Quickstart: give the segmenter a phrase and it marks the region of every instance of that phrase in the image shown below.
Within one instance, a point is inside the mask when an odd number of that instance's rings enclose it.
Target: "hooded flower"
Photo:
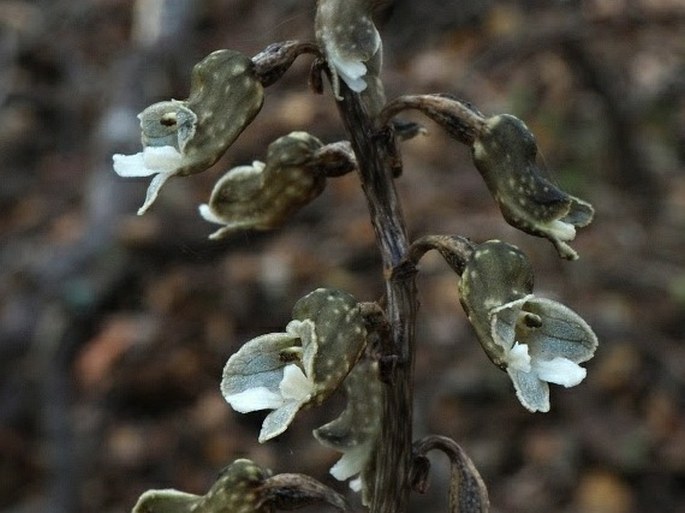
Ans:
[[[316,38],[326,57],[331,74],[331,81],[336,99],[340,99],[339,79],[343,80],[352,91],[360,93],[369,89],[367,95],[376,112],[381,108],[385,98],[382,85],[378,79],[382,62],[382,41],[372,19],[372,0],[318,0],[317,11],[315,20]]]
[[[569,387],[577,385],[585,378],[586,372],[579,364],[592,358],[598,343],[595,335],[587,323],[572,310],[554,301],[537,297],[532,294],[533,276],[531,267],[523,253],[514,246],[498,241],[488,241],[478,246],[466,264],[460,283],[460,299],[483,348],[494,363],[507,371],[513,383],[519,400],[530,411],[550,411],[548,382]]]
[[[199,206],[200,213],[204,219],[224,226],[209,236],[213,239],[218,239],[240,229],[259,229],[264,230],[278,227],[291,215],[318,196],[325,188],[325,175],[317,173],[310,165],[315,154],[323,145],[317,138],[305,132],[293,132],[271,143],[268,149],[266,163],[256,161],[250,166],[240,166],[232,169],[221,178],[214,187],[209,203]]]
[[[334,289],[318,289],[297,301],[293,311],[293,320],[287,325],[285,333],[274,333],[261,336],[249,341],[229,359],[224,369],[221,390],[226,400],[237,411],[242,413],[266,409],[273,410],[264,420],[259,437],[260,442],[267,441],[285,431],[299,409],[306,405],[320,403],[338,388],[357,360],[366,343],[366,332],[358,303],[354,297],[342,291]]]
[[[522,121],[513,116],[505,114],[492,117],[486,120],[484,126],[476,137],[472,147],[474,163],[481,174],[507,222],[517,228],[530,234],[547,238],[553,243],[561,257],[575,260],[579,256],[567,243],[575,238],[577,228],[586,226],[592,221],[594,210],[591,205],[562,191],[544,177],[536,163],[537,148],[534,136]]]
[[[347,397],[346,408],[338,418],[314,430],[314,436],[321,444],[344,453],[339,461],[330,469],[330,473],[337,479],[342,481],[351,478],[350,487],[356,491],[362,491],[362,501],[364,505],[370,504],[375,466],[375,447],[380,428],[381,399],[382,391],[381,384],[378,378],[377,363],[364,361],[357,364],[345,380],[344,385]]]
[[[143,214],[155,200],[162,185],[173,175],[183,176],[198,173],[207,169],[217,161],[258,113],[263,103],[263,87],[255,75],[253,61],[239,53],[229,50],[218,50],[209,55],[193,68],[189,98],[183,101],[172,100],[153,104],[139,114],[142,136],[143,151],[133,155],[113,155],[114,171],[121,176],[128,177],[154,176],[148,189],[145,201],[138,214]]]

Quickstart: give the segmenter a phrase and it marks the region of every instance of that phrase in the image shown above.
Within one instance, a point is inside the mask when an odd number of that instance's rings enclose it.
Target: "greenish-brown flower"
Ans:
[[[188,99],[183,101],[173,100],[155,103],[139,114],[142,136],[143,151],[133,155],[113,155],[114,171],[121,176],[130,177],[153,176],[145,200],[137,214],[143,214],[155,200],[163,184],[172,176],[183,176],[201,172],[213,165],[251,122],[263,105],[263,87],[254,72],[254,65],[248,57],[232,50],[217,50],[195,65],[192,72],[190,92]]]
[[[339,417],[314,431],[314,435],[322,444],[342,452],[343,456],[329,471],[338,480],[352,479],[349,487],[356,491],[362,491],[362,501],[364,505],[370,504],[373,489],[375,468],[375,450],[380,427],[382,385],[378,378],[377,363],[368,360],[357,363],[343,383],[347,398],[346,407]]]
[[[266,409],[273,410],[264,420],[259,437],[260,442],[266,441],[284,432],[298,411],[305,405],[320,403],[338,388],[358,359],[366,343],[366,330],[358,303],[354,297],[340,290],[320,288],[312,292],[298,301],[293,310],[293,320],[288,324],[284,333],[274,333],[261,336],[249,341],[229,359],[224,369],[221,390],[226,400],[237,411],[242,413]]]
[[[566,193],[545,178],[536,164],[537,146],[533,135],[522,121],[512,115],[505,114],[487,118],[479,131],[472,146],[474,163],[480,172],[507,222],[522,231],[549,239],[563,258],[575,259],[579,256],[567,243],[575,238],[577,228],[584,227],[592,221],[594,210],[590,204]]]
[[[270,144],[267,153],[266,163],[256,161],[250,166],[241,166],[231,169],[216,183],[208,203],[200,206],[200,213],[205,220],[224,225],[209,237],[217,240],[238,230],[252,229],[263,230],[277,228],[290,216],[317,197],[324,189],[326,180],[324,174],[319,174],[311,164],[317,150],[324,146],[319,139],[305,132],[293,132],[278,139]]]
[[[524,254],[515,246],[494,240],[478,245],[467,262],[459,285],[460,299],[481,344],[490,359],[510,375],[520,402],[531,411],[549,411],[549,382],[569,387],[579,384],[586,377],[586,370],[578,365],[593,357],[598,341],[590,326],[577,314],[562,304],[533,295],[533,272]]]

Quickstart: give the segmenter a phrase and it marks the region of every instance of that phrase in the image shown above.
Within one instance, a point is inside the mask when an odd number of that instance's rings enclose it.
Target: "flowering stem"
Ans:
[[[467,261],[474,249],[474,244],[470,242],[467,238],[460,236],[438,235],[428,235],[415,240],[410,246],[407,260],[415,266],[427,251],[434,250],[439,252],[454,271],[459,275],[463,274],[464,267]]]
[[[406,257],[409,245],[405,225],[392,175],[397,169],[394,135],[390,130],[379,131],[360,98],[341,83],[342,101],[338,102],[339,110],[357,158],[359,176],[367,201],[371,219],[383,262],[385,282],[386,317],[390,327],[391,337],[388,354],[382,355],[380,364],[392,362],[384,371],[387,378],[384,389],[381,431],[376,449],[376,477],[371,507],[371,513],[402,513],[406,511],[410,489],[409,478],[412,457],[413,373],[415,322],[417,307],[414,272],[397,274],[392,272]]]

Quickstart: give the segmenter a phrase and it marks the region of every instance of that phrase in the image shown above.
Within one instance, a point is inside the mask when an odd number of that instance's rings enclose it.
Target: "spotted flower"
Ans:
[[[199,206],[200,213],[205,220],[224,226],[209,236],[213,239],[219,239],[238,230],[251,229],[265,230],[278,227],[291,215],[317,197],[325,188],[325,176],[316,172],[311,165],[316,151],[324,146],[316,137],[304,132],[293,132],[271,143],[268,148],[266,163],[256,161],[250,166],[239,166],[232,169],[221,178],[214,187],[209,203]]]
[[[580,316],[562,304],[533,295],[533,276],[531,267],[523,253],[514,246],[498,241],[488,241],[476,247],[466,265],[460,281],[460,299],[482,346],[491,360],[509,374],[520,402],[531,411],[548,411],[550,407],[548,382],[571,387],[580,383],[586,377],[586,370],[579,365],[593,357],[598,341],[591,328]]]
[[[268,409],[273,410],[264,420],[259,437],[260,442],[266,441],[284,432],[298,411],[305,405],[319,404],[341,384],[358,358],[366,343],[366,332],[358,303],[354,297],[340,290],[321,288],[298,300],[293,310],[293,320],[288,324],[284,333],[274,333],[261,336],[249,341],[229,359],[224,369],[221,387],[222,393],[232,408],[241,413]]]
[[[175,100],[154,103],[139,114],[143,151],[133,155],[113,155],[114,172],[125,177],[141,177],[154,176],[148,188],[146,199],[137,214],[143,214],[155,200],[163,184],[172,176],[183,176],[202,172],[214,164],[256,116],[263,104],[263,87],[255,75],[252,61],[240,53],[229,50],[218,50],[209,55],[195,66],[192,73],[189,99],[181,101]]]
[[[370,505],[375,467],[375,447],[380,428],[381,397],[382,391],[381,384],[378,378],[377,363],[364,361],[357,364],[345,380],[344,385],[347,397],[346,408],[338,418],[316,429],[313,434],[323,445],[340,451],[344,454],[330,470],[331,475],[341,481],[353,478],[350,482],[350,488],[356,491],[362,491],[362,501],[364,505]]]
[[[592,220],[595,211],[590,204],[566,193],[545,178],[536,163],[537,148],[534,136],[522,121],[513,116],[505,114],[486,119],[472,145],[474,163],[480,172],[507,222],[522,231],[549,239],[563,258],[576,259],[579,255],[567,244],[576,237],[576,229],[588,225]]]
[[[372,0],[318,0],[315,24],[317,40],[325,55],[330,69],[334,95],[340,100],[339,79],[343,80],[352,91],[359,93],[367,89],[369,78],[375,82],[371,86],[376,87],[375,79],[380,71],[382,56],[382,41],[372,19]]]

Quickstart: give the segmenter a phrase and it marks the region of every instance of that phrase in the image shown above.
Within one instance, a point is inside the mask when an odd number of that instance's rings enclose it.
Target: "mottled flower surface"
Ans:
[[[312,292],[298,301],[293,310],[293,320],[288,324],[284,333],[274,333],[261,336],[249,341],[229,359],[224,369],[221,390],[225,398],[234,409],[242,413],[266,409],[273,410],[264,420],[259,437],[261,443],[277,436],[287,429],[299,409],[308,404],[319,404],[338,388],[358,359],[366,343],[366,331],[358,303],[354,297],[344,291],[321,288]]]
[[[377,363],[364,360],[356,365],[345,380],[344,385],[347,397],[346,407],[339,417],[314,431],[314,436],[324,445],[344,453],[337,463],[329,470],[338,481],[353,478],[349,486],[356,491],[362,491],[362,501],[366,506],[370,503],[373,487],[373,479],[375,468],[375,447],[380,427],[382,385],[378,378]]]
[[[218,239],[240,230],[251,229],[263,230],[276,228],[285,222],[287,218],[318,196],[324,189],[326,180],[324,174],[318,174],[311,164],[315,154],[323,145],[319,139],[305,132],[293,132],[276,140],[270,144],[267,153],[266,163],[256,161],[250,166],[239,166],[228,171],[215,185],[208,204],[204,204],[199,207],[200,213],[206,221],[225,225],[209,237],[213,239]]]
[[[480,342],[489,358],[497,365],[506,370],[512,380],[519,400],[529,411],[549,411],[549,382],[569,387],[577,385],[585,378],[586,370],[578,365],[593,357],[598,341],[591,328],[579,315],[560,303],[532,295],[534,274],[525,256],[517,247],[498,241],[489,241],[477,246],[466,264],[459,286],[460,299]]]
[[[214,164],[250,123],[261,109],[263,101],[263,87],[255,75],[253,62],[248,57],[231,50],[217,50],[195,65],[192,72],[189,98],[183,101],[173,100],[156,103],[139,113],[143,151],[133,155],[113,155],[114,170],[121,176],[130,177],[155,176],[148,188],[146,199],[137,214],[143,214],[155,200],[163,184],[172,176],[182,176],[202,172]]]
[[[131,512],[134,513],[269,513],[273,511],[272,506],[265,503],[262,493],[262,486],[265,480],[270,476],[270,472],[258,466],[250,460],[240,458],[225,468],[206,495],[200,496],[171,489],[155,490],[149,490],[142,494]]]
[[[474,163],[481,174],[507,222],[522,231],[549,239],[563,258],[575,260],[579,256],[567,243],[576,237],[576,228],[587,226],[592,220],[595,211],[590,204],[564,192],[546,178],[536,163],[537,147],[534,136],[522,121],[513,116],[505,114],[488,118],[476,137],[472,147]]]
[[[382,59],[382,45],[381,38],[372,19],[372,0],[318,0],[315,23],[316,29],[316,38],[326,57],[331,73],[331,80],[336,98],[340,99],[339,79],[343,80],[352,91],[359,93],[366,90],[369,85],[367,79],[375,80],[380,71]]]

